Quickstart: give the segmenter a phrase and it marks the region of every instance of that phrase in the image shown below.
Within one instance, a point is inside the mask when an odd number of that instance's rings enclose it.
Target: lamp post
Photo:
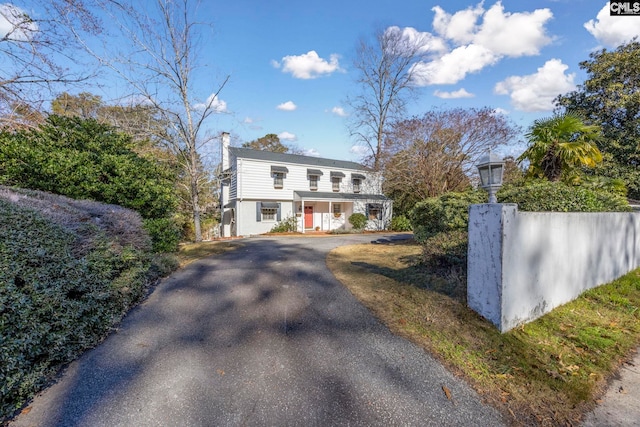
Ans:
[[[497,155],[489,151],[488,155],[480,159],[479,163],[477,166],[479,173],[481,182],[480,186],[487,191],[489,195],[489,203],[497,203],[496,193],[502,185],[504,165],[505,162]]]

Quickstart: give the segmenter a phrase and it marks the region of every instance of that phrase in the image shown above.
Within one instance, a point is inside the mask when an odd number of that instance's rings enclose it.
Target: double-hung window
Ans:
[[[277,166],[271,166],[271,174],[273,178],[274,186],[275,189],[282,189],[284,186],[284,180],[288,171],[287,167]]]
[[[309,179],[310,190],[315,191],[318,189],[318,176],[316,175],[311,175],[310,174]]]
[[[345,175],[344,173],[335,171],[331,171],[330,174],[332,186],[332,191],[335,192],[339,192],[340,190],[341,182]]]
[[[309,187],[311,191],[317,191],[318,189],[318,183],[323,173],[321,170],[315,169],[307,169],[307,174],[309,182]]]
[[[339,177],[333,177],[331,178],[332,184],[332,189],[334,192],[338,192],[340,190],[340,186],[341,180]]]
[[[284,174],[282,173],[276,172],[273,174],[274,182],[274,188],[278,189],[282,189],[283,188]]]
[[[351,174],[353,193],[360,193],[362,190],[361,185],[362,187],[362,182],[365,178],[365,176],[361,174]]]
[[[353,179],[353,192],[356,193],[360,193],[361,191],[361,180],[357,178]]]

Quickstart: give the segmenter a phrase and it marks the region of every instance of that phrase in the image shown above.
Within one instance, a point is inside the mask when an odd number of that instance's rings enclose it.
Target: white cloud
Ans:
[[[391,26],[386,29],[384,33],[396,33],[396,36],[404,43],[412,48],[419,47],[418,52],[425,53],[429,52],[436,53],[442,53],[448,50],[446,43],[443,39],[435,36],[428,32],[421,32],[412,27],[407,27],[401,28],[397,26]]]
[[[563,94],[575,89],[574,79],[576,74],[564,74],[568,67],[558,59],[552,59],[548,61],[533,74],[524,76],[511,76],[500,82],[494,87],[494,93],[501,95],[510,95],[511,102],[515,109],[528,112],[539,111],[550,111],[554,108],[553,101],[558,95]]]
[[[456,91],[448,92],[437,90],[433,94],[439,98],[446,99],[471,98],[475,96],[474,94],[468,92],[463,88],[460,89]]]
[[[251,124],[255,122],[254,121],[253,119],[249,117],[245,117],[245,120],[244,118],[243,123],[247,124]]]
[[[309,149],[305,149],[303,152],[304,155],[309,156],[316,157],[320,157],[320,154],[318,150],[313,148]]]
[[[331,113],[341,117],[346,117],[347,115],[347,114],[342,107],[336,106],[331,109]]]
[[[452,15],[445,12],[439,5],[431,9],[436,13],[433,20],[433,27],[438,34],[459,44],[464,44],[471,43],[477,30],[477,20],[484,12],[481,3],[474,8],[470,7],[464,10],[458,11]]]
[[[509,115],[510,114],[509,111],[501,108],[495,108],[494,111],[495,114],[505,115]]]
[[[339,56],[336,54],[331,54],[328,61],[319,57],[316,51],[312,50],[305,54],[294,56],[287,56],[283,57],[281,63],[272,59],[271,63],[274,67],[278,68],[282,67],[282,71],[286,73],[291,73],[295,78],[304,79],[312,79],[341,70],[339,64]]]
[[[278,135],[279,139],[282,140],[291,141],[295,141],[297,140],[297,136],[296,135],[286,131],[279,133]]]
[[[499,60],[492,51],[482,46],[472,44],[459,47],[436,60],[429,62],[421,62],[414,65],[412,69],[414,85],[423,86],[437,84],[453,84],[457,83],[465,78],[467,74],[479,71],[488,65],[494,64]]]
[[[610,16],[609,9],[609,1],[601,10],[597,15],[596,20],[590,20],[584,24],[585,29],[594,36],[600,43],[609,47],[615,47],[629,41],[633,38],[640,35],[640,23],[637,18],[626,16]]]
[[[197,110],[202,110],[208,106],[216,113],[221,113],[227,111],[227,103],[224,101],[218,98],[216,94],[211,94],[205,103],[194,104],[194,108]]]
[[[278,110],[287,111],[293,111],[297,109],[297,105],[293,102],[292,101],[288,101],[286,102],[281,104],[276,107]]]
[[[554,16],[548,8],[537,9],[532,12],[511,13],[504,10],[503,4],[499,1],[486,11],[482,2],[475,6],[450,14],[439,6],[432,8],[434,12],[433,28],[444,40],[450,42],[451,47],[440,56],[432,60],[415,64],[412,70],[415,74],[412,82],[419,86],[442,84],[454,84],[464,79],[469,73],[473,73],[495,64],[505,57],[514,57],[538,55],[541,48],[551,43],[552,39],[547,34],[545,25]]]
[[[532,12],[518,13],[505,13],[501,2],[498,2],[484,14],[483,22],[479,30],[474,37],[473,42],[486,47],[498,55],[517,57],[528,55],[538,55],[541,48],[549,44],[553,40],[546,33],[544,26],[553,16],[552,12],[548,9],[538,9]]]
[[[350,148],[349,152],[359,157],[363,157],[369,153],[369,151],[368,147],[361,145],[355,145]]]
[[[24,10],[10,3],[0,4],[0,39],[7,37],[8,40],[25,41],[31,39],[39,29],[39,28],[36,22],[32,21]]]

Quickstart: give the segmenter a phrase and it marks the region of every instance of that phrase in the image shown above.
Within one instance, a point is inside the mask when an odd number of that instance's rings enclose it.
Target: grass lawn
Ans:
[[[382,245],[359,245],[339,247],[328,255],[327,264],[337,278],[367,307],[394,332],[425,348],[453,372],[464,378],[489,402],[509,416],[515,425],[576,425],[586,411],[590,410],[621,362],[631,355],[640,343],[640,270],[634,271],[616,281],[589,291],[576,300],[561,307],[533,322],[501,335],[493,326],[466,306],[466,272],[433,273],[420,265],[422,247],[412,242],[406,244]]]

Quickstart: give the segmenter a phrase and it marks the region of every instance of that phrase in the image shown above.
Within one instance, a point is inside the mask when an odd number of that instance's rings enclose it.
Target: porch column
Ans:
[[[305,214],[304,203],[304,199],[301,199],[301,215],[302,231],[303,235],[305,232]]]
[[[329,215],[328,213],[329,221],[329,230],[327,231],[331,231],[332,230],[333,214],[332,206],[332,202],[330,199],[329,204]]]

